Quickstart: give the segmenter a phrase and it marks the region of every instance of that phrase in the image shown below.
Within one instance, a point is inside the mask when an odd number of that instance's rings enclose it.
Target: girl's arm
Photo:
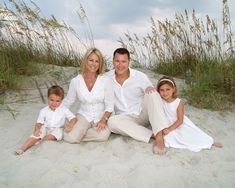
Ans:
[[[167,128],[163,129],[163,134],[165,135],[174,130],[178,127],[183,123],[184,115],[184,104],[181,100],[180,102],[177,109],[177,119],[172,125]]]

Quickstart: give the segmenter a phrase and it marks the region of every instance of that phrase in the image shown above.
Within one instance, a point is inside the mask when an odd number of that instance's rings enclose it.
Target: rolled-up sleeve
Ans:
[[[107,77],[106,76],[107,80],[106,78],[105,91],[105,96],[104,100],[105,106],[105,111],[112,112],[113,112],[114,108],[114,91],[113,82],[111,78]]]
[[[69,109],[66,109],[65,112],[66,117],[69,121],[76,117]]]
[[[77,97],[76,86],[76,78],[73,78],[70,83],[69,88],[67,95],[64,99],[62,103],[62,105],[66,107],[66,108],[70,108],[71,106],[75,101]]]
[[[147,87],[152,86],[153,86],[152,82],[151,82],[147,76],[148,75],[143,74],[143,79],[144,77],[142,84],[144,91]]]
[[[41,109],[37,120],[37,123],[44,124],[45,122],[46,113],[45,115],[45,109],[43,109],[45,108]]]

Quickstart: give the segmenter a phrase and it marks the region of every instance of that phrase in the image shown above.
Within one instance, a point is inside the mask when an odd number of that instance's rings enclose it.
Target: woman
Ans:
[[[113,89],[111,80],[107,76],[103,75],[104,71],[104,60],[101,52],[97,48],[92,48],[87,51],[85,55],[84,59],[82,63],[82,71],[79,75],[72,79],[69,88],[66,98],[63,101],[63,105],[69,108],[78,98],[79,102],[79,107],[77,117],[77,123],[72,127],[66,127],[64,131],[64,140],[70,143],[79,143],[82,141],[105,141],[109,138],[110,132],[106,125],[109,118],[112,113],[113,109]]]

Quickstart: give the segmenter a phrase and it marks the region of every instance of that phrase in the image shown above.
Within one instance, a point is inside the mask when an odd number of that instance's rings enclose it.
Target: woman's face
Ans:
[[[91,72],[89,73],[94,72],[94,73],[98,72],[100,64],[99,57],[95,54],[93,53],[89,55],[87,61],[85,68],[86,68],[86,72]]]

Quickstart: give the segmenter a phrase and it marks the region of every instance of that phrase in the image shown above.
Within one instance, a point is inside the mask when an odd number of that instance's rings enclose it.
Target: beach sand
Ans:
[[[224,148],[214,148],[207,150],[203,150],[197,153],[186,150],[168,148],[167,152],[164,156],[154,155],[152,152],[152,143],[145,143],[139,142],[127,137],[119,136],[112,134],[108,142],[83,142],[80,144],[69,144],[62,141],[58,142],[44,142],[33,147],[26,152],[21,156],[15,156],[14,152],[28,137],[32,132],[40,109],[45,106],[37,88],[25,91],[24,97],[11,93],[7,98],[8,103],[7,108],[13,110],[0,110],[0,143],[1,147],[0,160],[0,188],[68,188],[88,187],[104,188],[108,187],[117,188],[131,187],[136,188],[152,187],[169,188],[175,187],[186,188],[231,188],[235,187],[235,123],[234,111],[220,112],[213,112],[208,110],[195,108],[191,106],[187,106],[187,112],[190,118],[193,122],[216,140],[222,142]],[[38,86],[42,88],[48,78],[44,76],[38,80]],[[66,91],[69,85],[63,85],[66,81],[53,78],[57,83],[62,84]],[[150,71],[148,73],[154,83],[157,78]],[[46,87],[40,91],[46,96]],[[76,73],[70,70],[70,78]],[[183,81],[177,80],[177,84],[183,84]],[[72,108],[76,109],[76,105]]]

